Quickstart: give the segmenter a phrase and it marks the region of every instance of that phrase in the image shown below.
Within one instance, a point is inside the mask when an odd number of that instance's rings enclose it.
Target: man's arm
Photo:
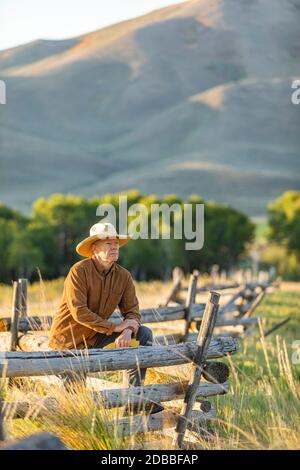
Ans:
[[[102,318],[97,314],[89,309],[87,305],[87,284],[84,270],[76,267],[72,267],[66,279],[65,284],[67,304],[73,318],[79,323],[100,333],[110,335],[114,332],[117,325],[109,321]]]
[[[132,277],[129,274],[128,278],[123,295],[119,303],[119,308],[121,313],[125,320],[133,320],[135,321],[133,329],[135,330],[134,333],[135,335],[141,324],[141,317],[139,309],[139,303],[136,294],[136,292]]]

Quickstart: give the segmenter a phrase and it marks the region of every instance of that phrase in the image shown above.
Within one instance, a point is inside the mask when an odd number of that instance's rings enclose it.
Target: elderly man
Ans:
[[[116,263],[119,255],[119,247],[123,246],[130,238],[124,235],[118,235],[113,225],[109,223],[97,223],[91,227],[90,236],[77,245],[76,251],[87,259],[78,262],[72,266],[65,281],[62,302],[54,318],[50,333],[50,348],[55,349],[101,348],[115,341],[116,347],[128,347],[133,337],[137,339],[142,346],[150,346],[153,340],[152,331],[145,326],[141,326],[141,318],[139,310],[139,305],[131,275],[125,268]],[[146,368],[128,370],[129,385],[134,386],[141,385],[144,381]],[[108,319],[118,306],[124,320],[118,323],[114,323]],[[76,381],[73,373],[67,373],[62,376],[66,385]]]

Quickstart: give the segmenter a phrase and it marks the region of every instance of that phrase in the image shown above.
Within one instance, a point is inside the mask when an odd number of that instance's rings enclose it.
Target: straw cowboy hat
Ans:
[[[126,235],[122,235],[118,234],[114,226],[110,223],[106,222],[107,223],[97,223],[92,226],[90,230],[90,236],[81,241],[76,247],[77,253],[83,256],[88,257],[93,256],[92,247],[93,243],[99,240],[110,239],[118,239],[120,247],[124,245],[129,241],[130,237]]]

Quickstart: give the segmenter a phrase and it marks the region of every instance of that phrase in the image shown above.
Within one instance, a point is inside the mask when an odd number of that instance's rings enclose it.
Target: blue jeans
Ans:
[[[138,368],[139,367],[127,371],[128,382],[130,387],[137,386],[141,386],[144,381],[146,373],[147,368]],[[84,384],[86,379],[87,373],[83,372],[79,372],[75,373],[70,371],[59,375],[67,389],[75,383],[81,382]],[[103,348],[109,344],[114,343],[116,339],[121,333],[113,333],[109,336],[101,333],[97,333],[95,337],[95,342],[93,346],[88,349],[92,349]],[[137,333],[136,338],[139,342],[141,346],[151,346],[153,341],[153,334],[151,329],[143,325],[139,329]]]

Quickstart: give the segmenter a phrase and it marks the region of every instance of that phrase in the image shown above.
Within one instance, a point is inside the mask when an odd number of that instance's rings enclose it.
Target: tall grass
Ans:
[[[226,359],[231,371],[230,378],[230,391],[228,395],[213,397],[209,400],[217,411],[217,416],[203,431],[201,436],[189,433],[188,437],[194,442],[190,445],[206,449],[300,449],[300,439],[299,400],[300,396],[300,366],[291,364],[292,342],[300,338],[299,314],[300,290],[281,291],[268,295],[256,312],[261,318],[260,327],[254,330],[253,335],[240,340],[240,353]],[[40,384],[30,379],[24,379],[22,390],[15,387],[8,389],[6,383],[2,391],[6,400],[18,399],[30,396],[35,397],[56,396],[58,407],[54,414],[51,410],[43,416],[37,417],[32,414],[24,419],[7,419],[6,424],[6,432],[11,437],[23,437],[39,430],[51,431],[58,435],[69,448],[76,449],[116,449],[139,448],[171,448],[172,440],[169,433],[165,431],[133,436],[129,438],[120,438],[117,434],[117,421],[122,415],[122,409],[107,410],[102,407],[97,407],[89,394],[83,389],[78,389],[71,393],[67,393],[59,386]],[[177,367],[148,369],[146,383],[186,380],[190,365]],[[292,316],[292,320],[274,334],[264,338],[263,332],[288,316]],[[147,286],[143,283],[142,287],[144,295],[153,298],[159,286]],[[180,401],[166,403],[166,409],[180,410]],[[111,372],[104,377],[119,380],[120,374]],[[156,305],[161,300],[156,298]]]

